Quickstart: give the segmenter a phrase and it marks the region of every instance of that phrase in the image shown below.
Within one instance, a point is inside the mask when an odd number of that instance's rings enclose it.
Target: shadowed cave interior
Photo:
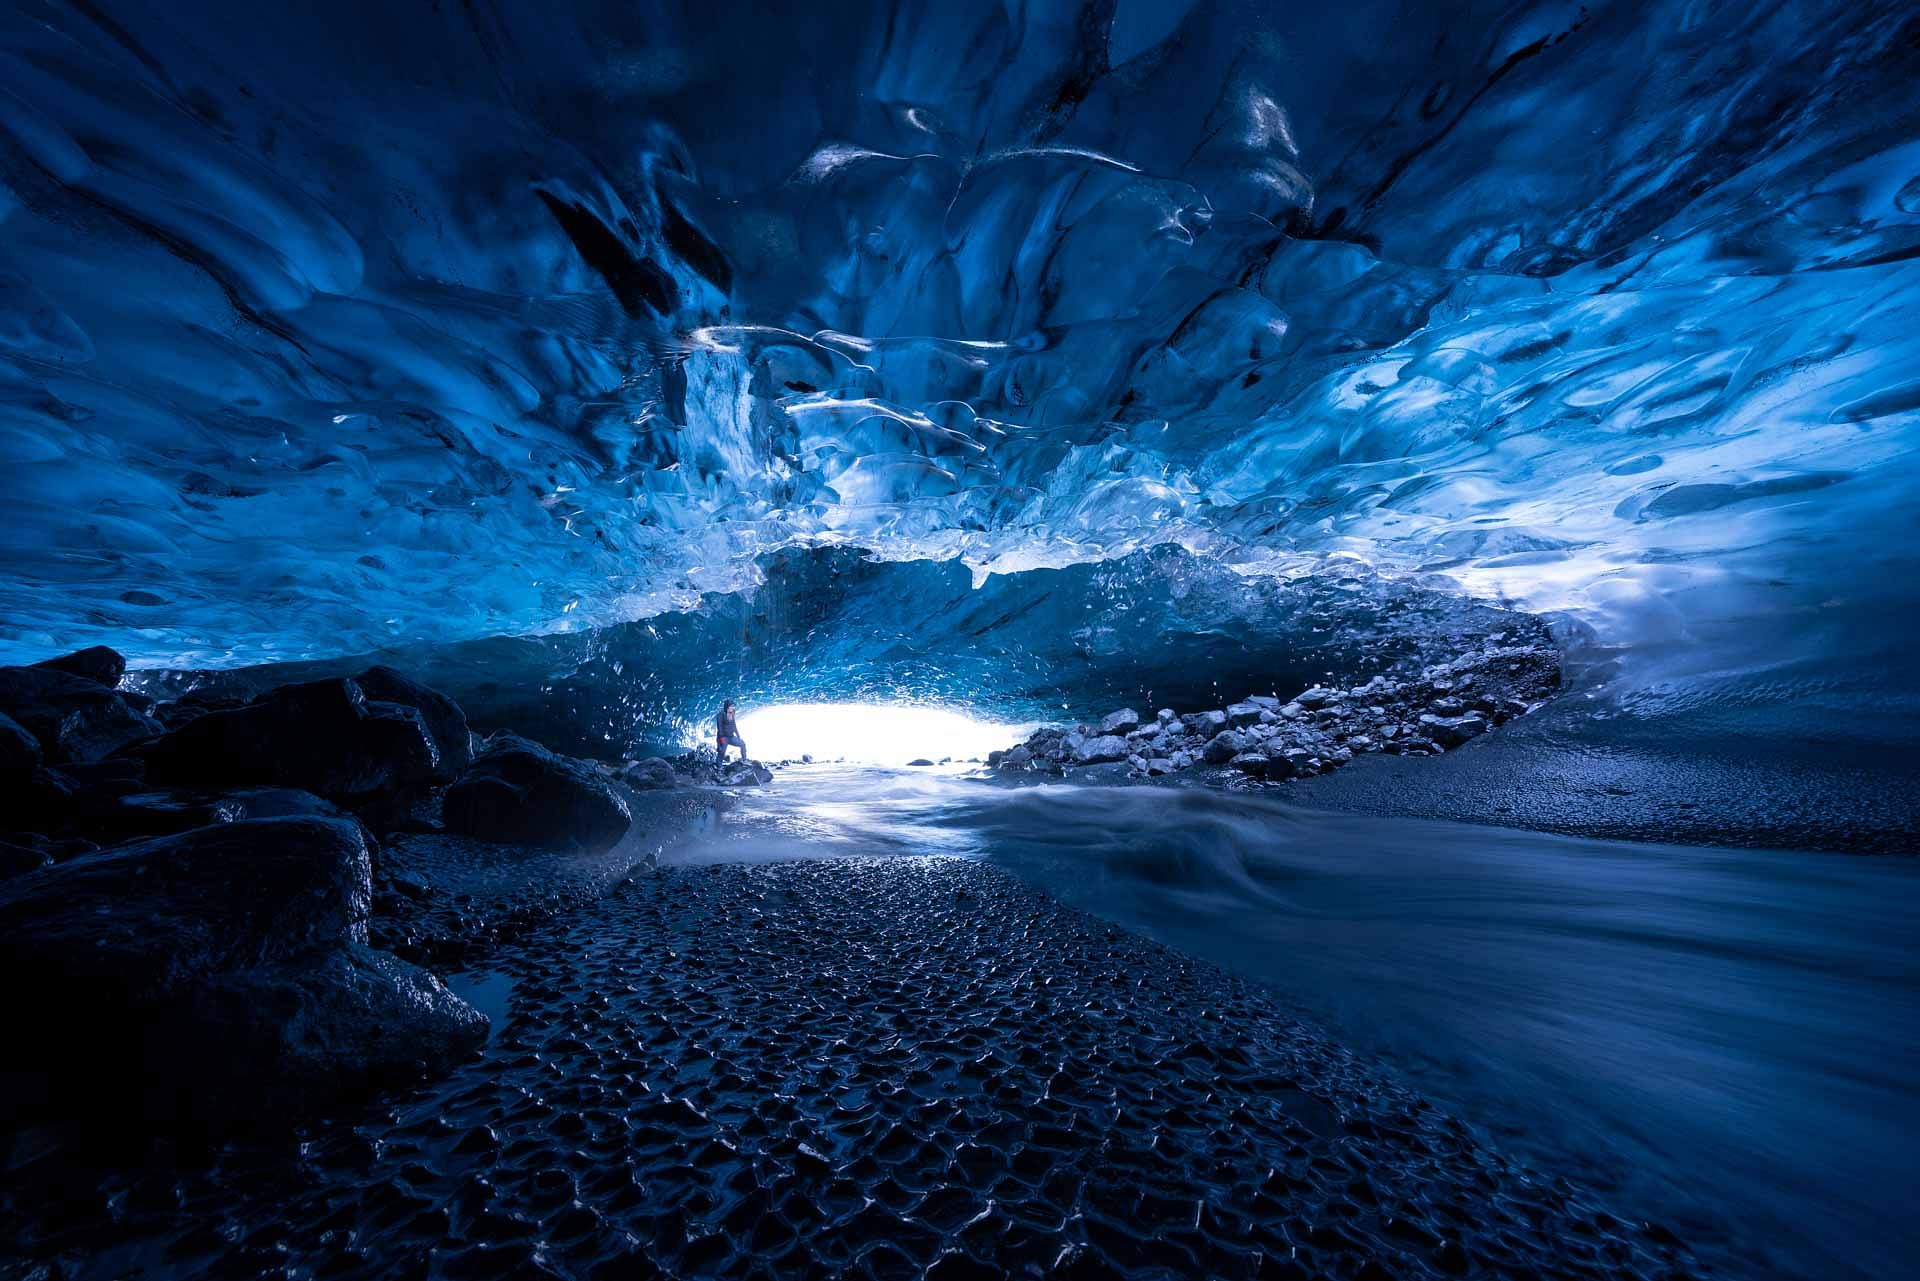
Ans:
[[[1173,0],[368,4],[0,0],[0,944],[20,1051],[4,1070],[1,1277],[1770,1277],[1896,1281],[1920,1265],[1905,1193],[1920,1180],[1920,952],[1911,941],[1920,809],[1915,449],[1920,440],[1920,21],[1907,5]],[[739,704],[739,758],[714,751],[722,700]]]

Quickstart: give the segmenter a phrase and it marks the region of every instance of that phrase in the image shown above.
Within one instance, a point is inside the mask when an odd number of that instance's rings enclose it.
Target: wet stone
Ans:
[[[0,1210],[16,1228],[0,1270],[88,1276],[157,1252],[198,1226],[177,1268],[204,1275],[689,1277],[932,1276],[1426,1276],[1461,1269],[1482,1277],[1653,1278],[1693,1268],[1685,1246],[1597,1213],[1590,1199],[1529,1175],[1248,983],[1075,912],[973,860],[931,857],[638,871],[490,946],[489,970],[512,982],[511,1011],[476,1057],[437,1080],[311,1130],[298,1154],[224,1151],[118,1168],[61,1155],[0,1174]],[[403,839],[399,857],[432,880],[435,838]],[[176,1185],[196,1188],[190,1208],[177,1210]],[[108,1215],[107,1204],[158,1208]],[[434,905],[457,896],[437,881]]]

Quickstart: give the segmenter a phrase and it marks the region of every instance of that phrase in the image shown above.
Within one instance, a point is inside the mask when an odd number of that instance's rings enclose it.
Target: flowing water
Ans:
[[[1263,980],[1357,1050],[1389,1060],[1419,1088],[1545,1171],[1574,1176],[1603,1192],[1616,1211],[1669,1225],[1716,1258],[1727,1275],[1902,1278],[1920,1268],[1920,1231],[1909,1211],[1920,1177],[1920,944],[1911,925],[1920,896],[1920,867],[1904,860],[1599,842],[1522,831],[1306,810],[1272,798],[1183,788],[1000,787],[954,772],[812,766],[785,772],[769,790],[721,798],[698,832],[666,853],[670,862],[957,853],[983,858],[1091,912]]]

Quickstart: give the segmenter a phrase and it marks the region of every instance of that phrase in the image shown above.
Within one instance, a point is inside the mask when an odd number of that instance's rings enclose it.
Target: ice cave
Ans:
[[[1588,1278],[1901,1281],[1920,1274],[1920,478],[1920,9],[1899,0],[385,0],[0,0],[0,940],[12,1051],[0,1091],[0,1281],[147,1278]]]

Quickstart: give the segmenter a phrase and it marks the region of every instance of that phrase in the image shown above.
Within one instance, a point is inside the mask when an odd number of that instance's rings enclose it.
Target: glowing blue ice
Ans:
[[[345,23],[325,4],[48,7],[21,1],[0,22],[0,648],[13,658],[104,640],[147,662],[222,663],[561,630],[645,617],[754,580],[767,550],[811,542],[863,546],[888,559],[963,558],[979,575],[1103,559],[1170,541],[1252,568],[1321,573],[1335,555],[1576,616],[1636,655],[1653,699],[1666,675],[1760,680],[1883,707],[1916,596],[1914,450],[1920,438],[1920,138],[1905,4],[1772,3],[1722,12],[1676,3],[1268,6],[1151,3],[815,6],[613,4],[393,7]]]

